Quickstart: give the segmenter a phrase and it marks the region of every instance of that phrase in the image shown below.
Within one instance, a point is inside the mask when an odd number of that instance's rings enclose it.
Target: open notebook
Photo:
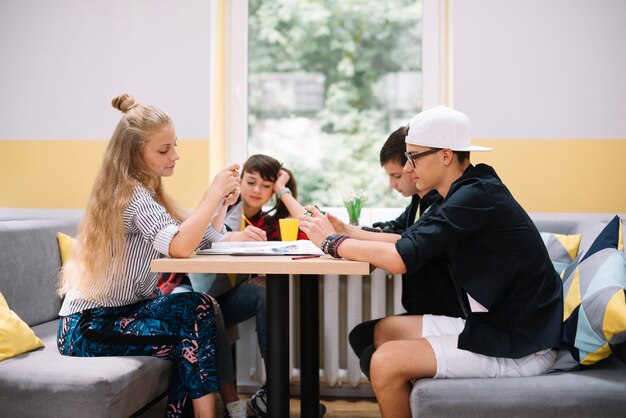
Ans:
[[[296,241],[274,241],[252,242],[224,242],[212,243],[210,248],[196,251],[197,254],[202,255],[218,254],[227,255],[320,255],[324,255],[321,250],[308,240],[298,240]]]

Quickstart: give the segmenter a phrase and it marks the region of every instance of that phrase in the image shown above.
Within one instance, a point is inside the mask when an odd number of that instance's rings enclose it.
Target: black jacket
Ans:
[[[441,197],[436,190],[432,190],[421,199],[418,194],[414,194],[411,198],[411,202],[404,212],[394,220],[383,222],[377,222],[372,225],[375,228],[381,228],[383,232],[401,234],[414,224],[416,213],[419,206],[420,213],[420,217],[424,214],[425,210],[433,204],[441,200]]]
[[[459,337],[459,348],[495,357],[519,358],[543,349],[559,347],[563,313],[563,301],[561,281],[554,269],[538,231],[531,219],[515,200],[491,167],[481,164],[476,167],[470,165],[461,177],[454,182],[444,200],[396,243],[396,247],[410,273],[418,271],[441,254],[447,254],[450,264],[450,271],[462,296],[469,294],[489,312],[471,312],[466,302],[464,307],[468,314],[465,327]]]
[[[401,302],[407,313],[415,315],[427,314],[442,315],[454,317],[463,317],[462,307],[457,296],[448,267],[448,259],[447,254],[441,254],[435,257],[419,270],[402,275],[402,287]],[[403,234],[420,223],[441,203],[442,199],[437,190],[432,190],[421,199],[417,194],[412,196],[411,203],[397,219],[391,221],[374,223],[373,226],[382,228],[383,232]],[[420,218],[415,224],[414,220],[419,206]]]

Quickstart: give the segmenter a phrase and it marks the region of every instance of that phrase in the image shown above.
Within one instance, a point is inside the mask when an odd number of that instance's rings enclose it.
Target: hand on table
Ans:
[[[337,234],[347,235],[348,233],[345,223],[335,216],[329,213],[326,213],[327,216],[334,230]]]
[[[248,225],[242,232],[243,241],[267,241],[267,236],[266,231],[254,226]]]
[[[309,205],[304,207],[312,215],[302,215],[298,217],[299,221],[299,228],[306,233],[308,237],[316,246],[320,247],[323,240],[328,236],[336,232],[327,214],[322,215],[317,207]]]
[[[267,241],[267,235],[265,231],[257,227],[249,225],[243,231],[238,231],[228,232],[226,240],[233,242],[252,241]]]

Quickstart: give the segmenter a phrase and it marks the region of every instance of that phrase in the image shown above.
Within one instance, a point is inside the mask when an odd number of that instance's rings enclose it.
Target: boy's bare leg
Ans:
[[[422,315],[414,315],[412,316],[392,316],[381,319],[376,325],[374,333],[374,343],[377,348],[385,342],[395,340],[414,340],[422,337]]]
[[[432,377],[436,374],[437,364],[434,352],[427,340],[421,338],[416,340],[399,340],[386,342],[379,346],[372,356],[370,373],[372,386],[376,396],[383,418],[411,418],[409,402],[411,388],[410,380],[419,378]]]

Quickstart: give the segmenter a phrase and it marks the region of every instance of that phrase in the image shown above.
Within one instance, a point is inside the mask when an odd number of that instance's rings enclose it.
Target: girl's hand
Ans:
[[[241,180],[238,172],[239,166],[238,164],[232,164],[232,165],[218,172],[211,184],[210,189],[222,197],[225,197],[234,192],[239,186]]]
[[[273,189],[274,193],[277,193],[283,190],[291,177],[289,175],[285,170],[281,169],[277,178],[275,182],[274,183]]]
[[[298,217],[299,221],[299,228],[306,233],[308,237],[316,246],[320,247],[323,240],[330,235],[336,233],[329,219],[329,215],[327,214],[322,215],[320,211],[314,206],[305,206],[305,209],[312,214],[310,215],[302,215]]]
[[[236,189],[226,196],[226,197],[223,202],[223,207],[227,207],[236,203],[238,198],[240,194],[240,190],[241,189],[237,188]]]
[[[267,241],[267,236],[265,231],[259,228],[252,226],[248,226],[242,231],[235,231],[227,233],[226,240],[231,242],[252,241]]]
[[[266,231],[254,226],[249,225],[242,231],[242,235],[243,241],[267,241],[267,236]]]

